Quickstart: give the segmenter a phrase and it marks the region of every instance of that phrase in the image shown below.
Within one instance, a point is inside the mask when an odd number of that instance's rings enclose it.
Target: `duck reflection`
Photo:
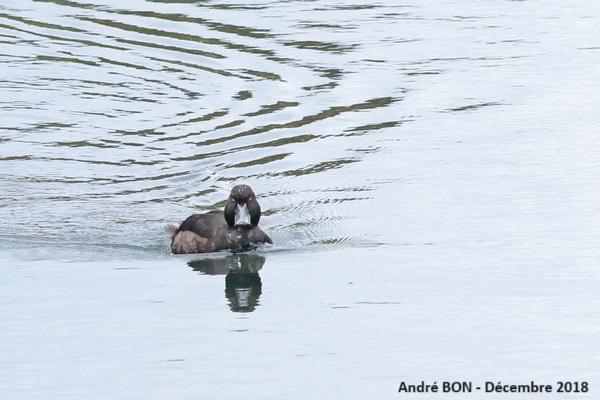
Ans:
[[[255,254],[241,253],[243,254],[233,254],[224,258],[205,258],[191,261],[187,264],[194,270],[205,274],[214,275],[226,275],[225,280],[225,294],[229,301],[229,306],[233,312],[252,312],[259,304],[259,298],[262,292],[262,283],[258,272],[264,265],[266,258]]]

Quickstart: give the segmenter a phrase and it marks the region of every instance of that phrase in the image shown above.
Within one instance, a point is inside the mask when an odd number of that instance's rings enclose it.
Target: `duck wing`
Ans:
[[[204,238],[211,240],[217,236],[220,231],[227,227],[222,211],[215,210],[204,214],[194,214],[190,216],[185,220],[182,223],[176,232],[188,231],[192,232]]]
[[[250,243],[266,243],[273,244],[273,243],[271,239],[262,229],[257,226],[250,230],[248,234],[248,239]]]

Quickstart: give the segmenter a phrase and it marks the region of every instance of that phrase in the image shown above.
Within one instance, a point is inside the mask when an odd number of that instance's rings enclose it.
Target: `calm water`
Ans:
[[[147,399],[308,398],[379,399],[524,398],[522,394],[398,394],[399,383],[459,381],[552,384],[564,380],[590,382],[588,393],[545,395],[550,399],[594,399],[600,397],[600,299],[600,115],[600,12],[594,2],[522,1],[369,2],[333,1],[3,1],[0,5],[0,251],[0,397],[14,399]],[[232,185],[249,183],[258,195],[264,214],[261,224],[276,243],[248,254],[173,257],[164,225],[179,222],[192,213],[222,207]]]

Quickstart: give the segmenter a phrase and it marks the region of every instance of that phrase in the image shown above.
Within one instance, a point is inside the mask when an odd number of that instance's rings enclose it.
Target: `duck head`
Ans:
[[[258,225],[261,214],[261,209],[253,191],[249,185],[235,185],[231,192],[224,211],[225,219],[229,227],[254,227]]]

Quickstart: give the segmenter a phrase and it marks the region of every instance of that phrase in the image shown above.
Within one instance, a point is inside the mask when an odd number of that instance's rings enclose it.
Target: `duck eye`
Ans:
[[[251,196],[249,196],[248,199],[249,202],[253,200],[253,197]]]

